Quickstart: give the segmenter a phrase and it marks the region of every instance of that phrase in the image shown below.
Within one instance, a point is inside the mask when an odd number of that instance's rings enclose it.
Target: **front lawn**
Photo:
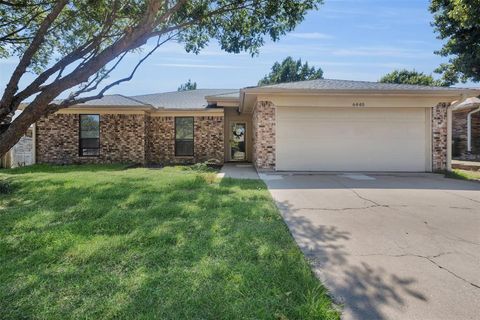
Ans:
[[[447,172],[447,177],[465,180],[469,180],[480,181],[480,172],[476,171],[465,170],[457,169],[453,169],[452,172]]]
[[[36,166],[30,168],[0,170],[0,178],[11,183],[10,193],[0,195],[0,319],[34,318],[51,319],[81,318],[236,319],[339,319],[324,289],[313,275],[306,261],[290,235],[263,183],[253,180],[216,179],[214,174],[176,168],[154,170],[141,168],[125,170],[120,166],[82,166],[60,167]]]

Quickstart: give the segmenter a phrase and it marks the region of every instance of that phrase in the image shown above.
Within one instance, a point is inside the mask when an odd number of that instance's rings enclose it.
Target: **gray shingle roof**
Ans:
[[[99,99],[91,100],[81,105],[98,106],[140,106],[144,107],[149,105],[135,99],[118,94],[114,94],[112,95],[105,95],[103,98]]]
[[[269,85],[253,88],[272,88],[300,90],[387,90],[385,91],[394,90],[415,90],[424,91],[422,90],[434,91],[459,90],[459,88],[440,87],[416,85],[383,83],[363,81],[340,80],[328,79],[318,79],[316,80],[312,80]]]
[[[207,96],[229,94],[235,92],[238,97],[238,89],[196,89],[198,90],[180,91],[152,94],[132,96],[131,98],[142,102],[151,105],[156,108],[177,109],[201,109],[207,107],[207,100],[204,98]]]
[[[237,90],[236,91],[228,93],[223,94],[219,94],[208,96],[210,97],[217,98],[222,99],[220,98],[234,99],[238,99],[241,91]]]

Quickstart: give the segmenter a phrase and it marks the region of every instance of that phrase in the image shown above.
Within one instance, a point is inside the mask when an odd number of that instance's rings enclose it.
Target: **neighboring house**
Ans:
[[[0,168],[14,168],[16,167],[30,165],[34,163],[34,152],[33,135],[33,131],[32,127],[27,130],[26,134],[22,136],[15,146],[10,149],[4,156],[0,158]],[[13,120],[22,112],[17,111],[12,119]]]
[[[466,99],[466,100],[453,108],[453,123],[452,128],[453,148],[452,155],[454,159],[469,160],[480,160],[480,99],[475,97]]]
[[[135,96],[113,95],[62,110],[41,120],[36,123],[36,162],[41,163],[101,163],[124,162],[147,164],[176,164],[212,161],[219,163],[230,161],[250,161],[260,170],[327,171],[397,171],[428,172],[448,169],[451,150],[451,114],[449,106],[453,101],[480,94],[479,90],[335,80],[313,80],[258,87],[219,90],[208,89]]]

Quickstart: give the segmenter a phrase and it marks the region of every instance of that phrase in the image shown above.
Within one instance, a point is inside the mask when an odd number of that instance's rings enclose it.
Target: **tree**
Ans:
[[[302,21],[307,11],[318,7],[322,0],[158,0],[30,0],[15,1],[0,1],[0,58],[18,57],[19,61],[10,77],[0,100],[0,155],[4,154],[17,142],[28,127],[42,117],[69,106],[100,98],[109,88],[131,79],[142,62],[167,41],[177,41],[183,44],[187,52],[197,53],[213,39],[218,41],[224,51],[234,53],[245,51],[256,55],[266,36],[275,41]],[[128,53],[139,50],[152,37],[156,42],[126,77],[105,84],[106,79]],[[18,83],[26,72],[34,72],[35,79],[21,88]],[[12,121],[11,116],[26,101],[30,101],[18,117]],[[68,97],[55,100],[62,93]]]
[[[197,88],[197,83],[195,82],[191,82],[191,78],[190,80],[189,78],[187,82],[183,84],[178,87],[177,91],[183,91],[196,90]]]
[[[480,81],[480,0],[431,0],[430,10],[433,14],[433,25],[438,34],[438,38],[446,41],[441,50],[434,52],[445,57],[449,57],[449,62],[442,64],[435,71],[442,74],[444,80],[449,84],[454,84],[460,81],[465,82],[469,80],[476,81]]]
[[[448,86],[448,84],[440,80],[436,80],[430,75],[425,74],[422,72],[418,72],[414,70],[410,71],[405,69],[401,70],[395,70],[385,75],[381,78],[379,82],[385,83],[408,84],[414,85],[437,86]]]
[[[306,80],[323,79],[323,72],[321,68],[315,69],[315,67],[309,67],[308,62],[302,63],[301,59],[295,61],[291,56],[285,58],[281,63],[275,62],[271,69],[271,72],[259,81],[258,85],[265,85]]]

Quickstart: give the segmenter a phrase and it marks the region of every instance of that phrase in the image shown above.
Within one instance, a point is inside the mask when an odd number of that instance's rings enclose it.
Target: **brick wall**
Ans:
[[[224,159],[224,116],[201,116],[199,117],[195,117],[194,124],[195,129],[194,134],[194,146],[195,162],[201,162],[209,160],[214,160],[223,165]]]
[[[467,114],[475,109],[473,108],[467,109],[453,112],[452,117],[452,132],[453,148],[452,157],[460,159],[480,159],[480,112],[472,114],[471,118],[472,138],[472,150],[471,154],[468,153],[467,148]]]
[[[53,114],[38,121],[36,130],[37,146],[36,150],[38,163],[70,164],[75,163],[145,163],[145,115],[134,115],[114,114],[100,115],[100,155],[97,157],[79,157],[79,114]]]
[[[253,127],[253,162],[257,169],[274,169],[275,165],[275,128],[276,124],[275,115],[275,106],[270,101],[261,101],[263,102],[258,102],[254,109],[252,121]]]
[[[174,117],[147,117],[146,156],[147,163],[162,164],[171,162],[175,159],[174,154]]]
[[[190,157],[175,157],[175,146],[174,117],[155,117],[147,118],[147,144],[146,158],[148,163],[157,164],[184,164],[202,162],[209,160],[216,160],[219,164],[223,163],[224,157],[224,116],[200,116],[194,117],[194,156]]]
[[[438,105],[432,108],[432,171],[441,171],[447,169],[447,145],[448,143],[447,138],[448,124],[447,117],[448,103],[439,103]]]
[[[223,164],[224,154],[224,127],[223,116],[202,116],[194,118],[195,134],[194,157],[175,157],[174,142],[174,117],[155,117],[140,115],[104,114],[100,115],[100,155],[96,157],[79,157],[79,114],[54,114],[37,122],[37,162],[42,163],[68,164],[77,163],[130,163],[177,164],[201,162],[214,159]]]

